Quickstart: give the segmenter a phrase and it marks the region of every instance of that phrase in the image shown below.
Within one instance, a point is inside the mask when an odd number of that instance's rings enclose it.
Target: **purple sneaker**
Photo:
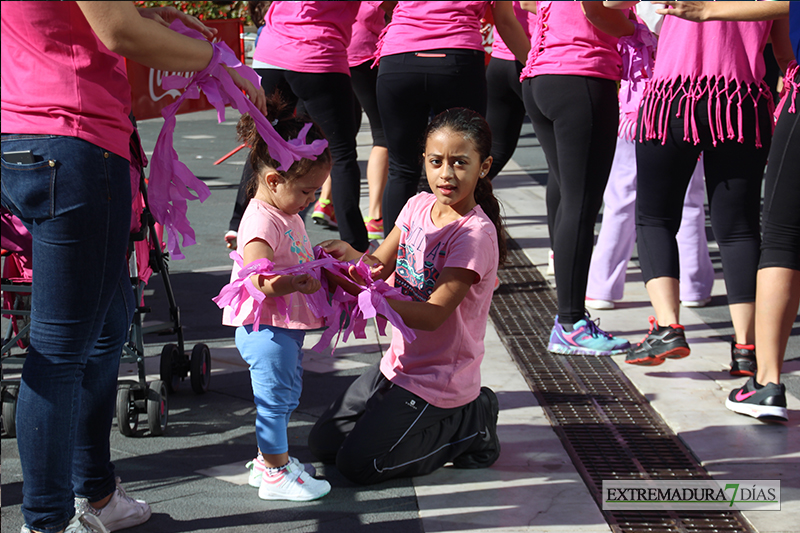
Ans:
[[[627,352],[631,344],[626,340],[615,337],[599,328],[597,323],[587,314],[584,318],[575,323],[572,331],[567,332],[559,322],[557,315],[551,334],[547,351],[563,354],[604,356],[622,354]]]

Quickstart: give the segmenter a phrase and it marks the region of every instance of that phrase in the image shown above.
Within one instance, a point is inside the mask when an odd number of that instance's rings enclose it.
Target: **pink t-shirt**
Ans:
[[[406,342],[397,330],[393,329],[391,345],[381,360],[381,371],[392,382],[419,396],[436,407],[451,408],[462,406],[474,400],[479,394],[481,381],[480,368],[484,353],[484,337],[498,264],[498,246],[495,226],[479,205],[465,216],[441,228],[436,227],[431,220],[431,209],[436,200],[432,193],[420,193],[410,199],[396,220],[396,224],[401,230],[395,274],[395,285],[416,301],[427,301],[442,270],[448,267],[468,269],[476,273],[475,280],[464,299],[442,325],[434,332],[415,330],[417,337],[413,343]]]
[[[493,33],[492,51],[491,54],[493,58],[514,61],[517,59],[504,42],[496,28],[494,28]],[[513,3],[514,13],[529,40],[536,15],[521,8],[519,1],[515,0]]]
[[[133,128],[128,116],[131,108],[130,89],[122,57],[112,52],[97,38],[76,2],[9,2],[2,5],[2,28],[1,47],[2,75],[0,96],[2,100],[2,133],[47,134],[77,137],[130,160],[130,138]]]
[[[699,143],[698,128],[691,110],[700,98],[707,95],[712,105],[707,106],[713,143],[734,138],[743,143],[744,135],[741,125],[730,113],[730,107],[757,106],[760,99],[766,98],[771,113],[774,108],[771,92],[763,78],[766,72],[763,51],[771,30],[772,22],[744,22],[710,21],[699,24],[667,15],[662,26],[652,81],[645,88],[642,103],[642,132],[646,139],[658,138],[666,142],[667,124],[671,117],[682,113],[685,118],[684,140]],[[671,101],[681,83],[687,83],[688,97],[677,99],[669,113],[664,113],[656,103]],[[760,130],[757,124],[755,128],[755,146],[761,147]],[[719,106],[721,94],[726,96],[727,104]]]
[[[520,79],[531,78],[538,75],[549,74],[589,76],[617,80],[621,79],[622,69],[622,60],[616,48],[618,39],[603,32],[593,26],[583,13],[580,2],[548,1],[539,1],[537,5],[537,16],[533,17],[534,25],[531,31],[531,49]]]
[[[385,26],[385,12],[380,6],[382,2],[370,1],[362,1],[352,29],[352,37],[347,51],[349,66],[355,67],[375,58],[377,44],[380,34]]]
[[[255,60],[296,72],[317,73],[344,73],[349,75],[349,69],[347,51],[351,38],[352,27],[361,2],[335,1],[274,1],[271,5],[265,17],[265,25],[261,33],[253,56]]]
[[[255,238],[260,238],[267,242],[274,252],[274,271],[284,269],[313,260],[314,256],[305,228],[303,220],[299,215],[288,215],[272,205],[254,198],[250,200],[241,220],[237,236],[239,254],[243,254],[244,246]],[[322,326],[322,321],[310,312],[304,294],[297,292],[282,296],[289,305],[289,320],[280,312],[274,298],[267,297],[263,302],[260,324],[290,329],[314,329]],[[231,308],[226,306],[223,311],[223,325],[238,326],[253,324],[255,300],[249,296],[242,306],[239,314],[235,316]],[[231,275],[231,281],[236,280],[239,268],[235,263]]]
[[[480,21],[491,1],[402,1],[397,3],[392,15],[392,20],[387,26],[378,45],[378,57],[403,53],[439,49],[462,49],[483,50],[482,39],[480,32]]]

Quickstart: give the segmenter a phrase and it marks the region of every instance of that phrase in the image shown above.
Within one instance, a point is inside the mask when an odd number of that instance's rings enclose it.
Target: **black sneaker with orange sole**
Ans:
[[[734,340],[731,343],[731,363],[730,374],[734,376],[751,376],[755,375],[757,369],[756,362],[755,345],[746,345],[736,344]]]
[[[682,358],[690,355],[690,349],[685,339],[684,326],[673,324],[669,326],[659,326],[655,318],[649,316],[650,330],[644,339],[629,350],[625,360],[626,363],[647,366],[654,366],[662,364],[666,358]]]

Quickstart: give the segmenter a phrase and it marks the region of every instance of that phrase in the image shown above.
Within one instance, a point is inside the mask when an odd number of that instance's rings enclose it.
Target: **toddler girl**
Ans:
[[[273,275],[256,273],[244,282],[254,289],[240,306],[225,305],[222,324],[236,326],[235,343],[243,358],[249,365],[254,396],[257,409],[256,428],[259,455],[252,463],[251,485],[259,486],[259,497],[268,500],[310,501],[321,497],[330,492],[330,483],[310,477],[303,465],[288,455],[287,427],[291,413],[298,405],[302,387],[302,346],[306,330],[320,327],[322,323],[309,309],[304,296],[320,289],[320,282],[309,274],[289,275]],[[250,158],[254,171],[248,187],[249,201],[238,230],[238,252],[243,262],[234,266],[231,281],[236,280],[241,267],[255,267],[260,263],[272,262],[272,271],[278,271],[313,260],[313,254],[302,218],[298,214],[315,200],[315,194],[330,172],[332,161],[327,146],[315,159],[301,158],[284,171],[279,171],[279,163],[270,154],[270,148],[257,131],[252,117],[245,115],[236,127],[240,140],[252,148]],[[268,98],[267,115],[277,133],[287,141],[298,138],[309,143],[323,138],[321,130],[313,124],[305,135],[306,120],[293,116],[293,111],[276,95]],[[258,291],[267,297],[258,299]]]

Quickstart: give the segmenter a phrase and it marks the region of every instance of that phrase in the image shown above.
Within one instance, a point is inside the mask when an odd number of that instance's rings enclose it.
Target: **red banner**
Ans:
[[[166,72],[149,68],[135,62],[125,59],[129,82],[131,86],[132,108],[134,116],[138,120],[160,117],[162,109],[173,102],[180,96],[181,92],[175,89],[167,91],[163,89],[161,84],[164,77],[171,75],[181,75],[189,77],[195,73],[177,72]],[[212,20],[203,22],[208,26],[219,30],[213,42],[221,41],[226,43],[243,62],[244,60],[243,47],[241,37],[244,22],[240,19],[229,19],[225,20]],[[187,100],[180,106],[178,114],[213,109],[213,107],[202,93],[199,99]]]

